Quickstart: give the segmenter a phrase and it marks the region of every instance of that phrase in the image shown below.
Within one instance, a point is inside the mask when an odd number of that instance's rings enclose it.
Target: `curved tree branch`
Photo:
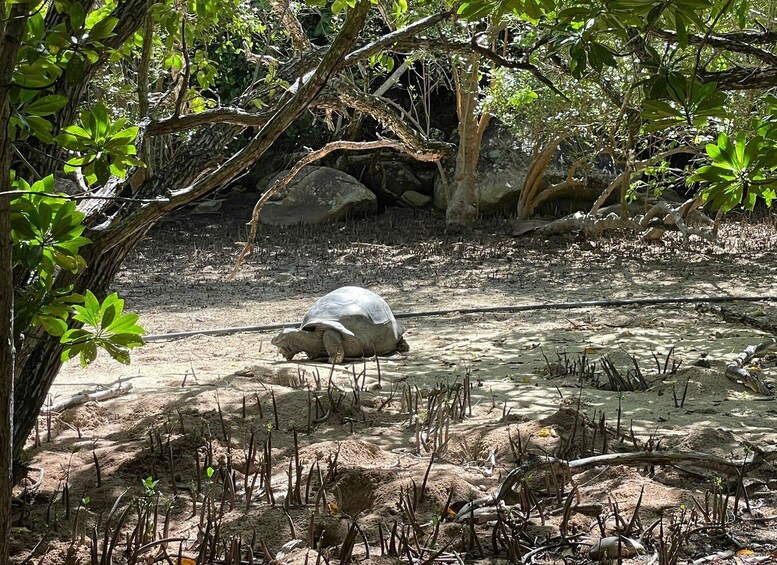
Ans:
[[[233,279],[248,254],[253,250],[262,210],[268,201],[282,188],[287,185],[293,180],[303,167],[321,159],[333,151],[343,150],[354,151],[363,151],[387,148],[406,153],[421,161],[437,161],[444,157],[444,153],[433,151],[427,152],[412,148],[393,140],[379,140],[367,142],[337,141],[329,143],[322,148],[307,155],[301,159],[281,178],[276,181],[259,199],[253,209],[249,235],[243,248],[240,252],[228,279]]]
[[[771,52],[743,41],[738,41],[724,36],[720,34],[711,34],[707,37],[694,34],[689,34],[687,40],[690,45],[708,45],[712,47],[729,51],[750,55],[770,65],[777,65],[777,55]],[[676,32],[657,29],[650,29],[647,33],[672,43],[676,43],[678,40]]]
[[[217,187],[227,184],[233,177],[256,161],[311,103],[344,64],[343,58],[357,39],[364,25],[371,5],[369,0],[359,0],[354,8],[350,10],[343,26],[314,72],[304,78],[294,94],[279,102],[275,113],[249,143],[222,164],[202,168],[203,172],[187,185],[169,191],[169,199],[134,210],[126,220],[112,223],[106,230],[99,233],[93,247],[95,252],[107,250],[145,230],[166,213],[200,197]],[[154,182],[153,190],[164,184],[164,176],[158,176],[148,182]],[[169,179],[175,183],[171,186],[181,186],[176,179]]]
[[[427,17],[417,21],[394,32],[389,33],[374,41],[348,54],[345,58],[344,64],[347,66],[353,65],[359,61],[367,59],[383,50],[395,45],[406,39],[447,19],[452,15],[451,11],[446,10]]]
[[[270,0],[271,5],[279,17],[284,28],[289,34],[292,44],[293,50],[295,54],[300,54],[308,52],[312,50],[312,45],[304,32],[303,28],[291,7],[289,0]]]
[[[256,113],[248,112],[240,108],[226,106],[191,114],[173,116],[160,120],[153,120],[148,123],[145,129],[145,134],[149,136],[156,136],[188,130],[200,126],[221,123],[253,127],[263,127],[272,116],[272,111]]]
[[[763,69],[759,68],[735,68],[722,71],[712,72],[700,72],[700,78],[705,82],[716,82],[718,89],[727,90],[748,90],[762,88],[766,89],[777,85],[777,66]]]
[[[391,108],[395,106],[387,99],[362,92],[343,80],[337,80],[332,82],[329,87],[316,102],[316,106],[321,108],[340,109],[346,106],[371,116],[385,127],[391,129],[401,141],[418,151],[438,154],[442,156],[451,152],[451,147],[446,143],[428,140],[419,132],[408,126],[404,119]]]

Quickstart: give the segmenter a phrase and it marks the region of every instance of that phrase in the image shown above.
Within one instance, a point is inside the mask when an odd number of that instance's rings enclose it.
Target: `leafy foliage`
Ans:
[[[105,184],[112,175],[124,178],[129,167],[145,165],[133,155],[137,154],[133,143],[139,130],[136,126],[126,127],[128,120],[122,117],[113,122],[104,104],[100,102],[96,104],[92,110],[82,112],[79,125],[66,126],[55,139],[59,145],[78,154],[67,161],[64,168],[65,172],[72,172],[80,169],[89,184],[97,183]]]
[[[717,84],[713,82],[703,84],[698,80],[692,77],[686,77],[674,73],[667,77],[658,77],[653,81],[651,93],[655,98],[645,99],[642,103],[643,108],[642,115],[648,122],[645,128],[649,131],[665,129],[672,126],[686,125],[698,128],[707,125],[711,118],[726,118],[725,106],[728,100],[727,95],[723,92],[716,90]]]
[[[772,144],[759,134],[748,138],[745,132],[739,132],[734,142],[724,133],[719,134],[716,144],[707,144],[706,151],[712,163],[699,168],[689,180],[702,182],[706,185],[702,192],[703,199],[714,208],[725,212],[740,204],[747,210],[753,210],[757,200],[760,196],[769,207],[777,195],[777,177],[774,172],[777,167],[777,155]]]
[[[83,234],[83,214],[76,207],[76,203],[53,193],[54,183],[53,176],[49,176],[31,185],[20,179],[14,183],[19,195],[11,201],[11,216],[14,268],[20,268],[30,273],[29,282],[17,288],[16,296],[15,325],[21,330],[37,326],[43,327],[51,336],[60,337],[65,348],[61,358],[65,360],[79,354],[83,366],[95,359],[98,347],[104,349],[115,359],[123,363],[129,362],[129,349],[141,345],[143,329],[137,325],[137,314],[122,314],[124,302],[114,293],[101,302],[88,290],[85,297],[72,292],[72,286],[55,287],[55,276],[60,271],[79,272],[87,266],[78,251],[90,242]],[[86,328],[67,329],[70,320],[84,324]]]
[[[144,344],[141,335],[145,331],[137,324],[138,314],[123,313],[124,301],[115,293],[108,296],[101,304],[91,292],[87,290],[83,305],[74,305],[75,313],[73,319],[84,324],[84,327],[70,329],[61,333],[61,342],[69,346],[63,351],[62,359],[66,361],[77,354],[80,358],[81,365],[85,366],[96,358],[98,346],[104,349],[116,360],[125,364],[130,363],[129,349]]]

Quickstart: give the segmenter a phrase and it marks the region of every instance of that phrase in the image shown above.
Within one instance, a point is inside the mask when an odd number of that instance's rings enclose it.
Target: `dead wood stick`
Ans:
[[[132,383],[119,383],[107,389],[87,391],[80,392],[68,398],[59,401],[49,406],[43,406],[40,413],[44,414],[51,412],[60,412],[66,409],[91,401],[102,401],[121,396],[128,393],[132,388]]]
[[[762,356],[777,345],[777,338],[771,338],[758,345],[751,345],[747,347],[732,360],[727,366],[725,372],[726,377],[734,382],[742,384],[757,393],[770,396],[774,393],[760,380],[755,372],[744,367],[754,358]]]
[[[703,453],[690,451],[684,452],[674,451],[642,452],[616,453],[595,456],[569,461],[550,457],[516,468],[509,473],[492,494],[476,499],[462,507],[457,514],[456,522],[466,522],[477,509],[487,506],[499,505],[518,483],[525,477],[544,469],[554,472],[575,473],[602,466],[628,465],[632,466],[653,465],[671,465],[688,464],[731,475],[735,475],[743,470],[751,469],[760,465],[777,455],[769,456],[758,453],[754,453],[741,460],[730,460]]]

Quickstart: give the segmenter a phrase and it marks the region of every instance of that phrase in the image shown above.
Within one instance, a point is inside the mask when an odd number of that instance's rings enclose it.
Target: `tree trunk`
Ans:
[[[478,219],[476,190],[477,186],[477,169],[480,153],[482,136],[489,119],[488,113],[478,117],[480,57],[477,53],[472,52],[458,70],[456,82],[459,144],[451,193],[446,212],[446,224],[448,229],[455,231],[472,227]]]
[[[136,245],[149,228],[170,212],[226,184],[259,158],[311,103],[334,74],[342,67],[346,55],[359,36],[370,8],[370,0],[360,0],[349,12],[346,22],[315,70],[298,89],[294,95],[281,101],[276,112],[248,144],[224,162],[220,153],[243,127],[218,125],[203,131],[177,153],[175,159],[157,171],[139,187],[136,196],[140,198],[165,198],[152,203],[97,201],[87,201],[83,207],[90,229],[87,234],[93,243],[81,252],[89,266],[74,282],[68,273],[63,273],[56,283],[56,287],[75,282],[75,291],[81,292],[88,288],[98,295],[104,295],[125,257]],[[13,452],[15,458],[19,458],[27,438],[34,427],[39,411],[62,364],[60,357],[62,349],[57,340],[42,335],[43,339],[27,339],[22,348],[21,363],[17,363],[15,418]],[[121,193],[128,181],[100,189],[98,196],[114,196]],[[111,218],[106,226],[104,218]]]
[[[13,280],[10,206],[11,198],[11,169],[12,143],[9,126],[11,111],[9,95],[11,79],[15,66],[17,53],[27,18],[26,9],[15,3],[11,9],[8,19],[0,19],[0,563],[7,563],[9,559],[9,536],[11,529],[11,505],[13,481],[12,435],[13,431],[15,354],[13,319]],[[6,6],[4,1],[0,0],[0,18],[6,18]]]

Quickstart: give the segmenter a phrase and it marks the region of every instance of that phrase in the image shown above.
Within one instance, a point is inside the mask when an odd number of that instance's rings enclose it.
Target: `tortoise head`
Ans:
[[[285,328],[277,335],[272,339],[271,343],[279,348],[282,355],[289,361],[299,352],[304,352],[309,359],[314,359],[319,357],[324,350],[323,347],[322,331],[296,329],[297,328]]]
[[[296,354],[303,350],[300,346],[298,335],[300,330],[293,328],[284,328],[281,332],[272,339],[271,344],[276,346],[287,361],[291,361]]]

